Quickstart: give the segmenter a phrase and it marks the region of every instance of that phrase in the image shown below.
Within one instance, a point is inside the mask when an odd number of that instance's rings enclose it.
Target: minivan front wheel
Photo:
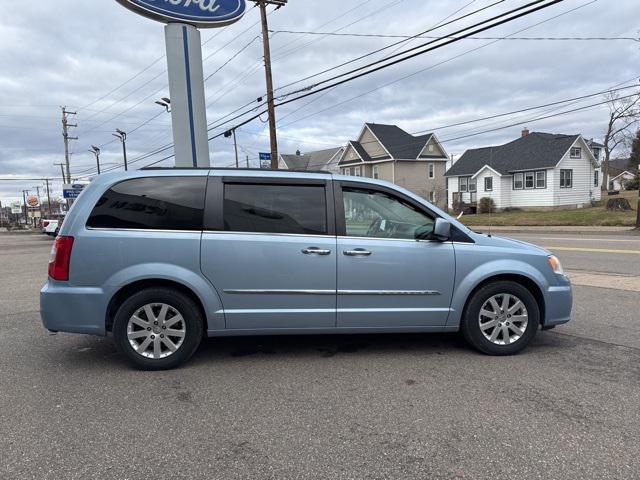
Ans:
[[[176,290],[161,287],[145,289],[134,294],[122,303],[115,316],[113,332],[116,345],[121,353],[136,367],[147,370],[162,370],[176,367],[191,357],[201,342],[203,331],[203,319],[199,308],[189,297]]]
[[[519,352],[527,346],[536,334],[540,321],[540,315],[537,303],[530,291],[518,283],[507,281],[500,281],[487,284],[474,293],[465,310],[461,330],[466,340],[475,348],[486,354],[495,355],[511,355]]]

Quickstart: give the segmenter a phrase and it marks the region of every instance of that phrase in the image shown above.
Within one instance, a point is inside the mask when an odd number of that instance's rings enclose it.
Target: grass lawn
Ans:
[[[617,197],[606,197],[594,207],[578,209],[547,211],[517,211],[496,213],[492,214],[465,215],[460,219],[466,226],[485,226],[490,224],[497,226],[634,226],[636,221],[636,211],[638,200],[638,191],[628,191],[620,194],[629,200],[633,210],[625,212],[611,212],[606,210],[605,206],[608,199]]]

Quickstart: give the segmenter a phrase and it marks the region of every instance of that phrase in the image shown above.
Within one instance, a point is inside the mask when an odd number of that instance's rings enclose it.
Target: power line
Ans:
[[[632,37],[596,37],[592,36],[584,37],[513,37],[506,38],[502,37],[484,37],[472,36],[464,39],[468,40],[517,40],[521,41],[525,40],[538,41],[617,41],[621,40],[628,41],[640,42],[640,38]],[[420,35],[401,35],[379,34],[357,33],[312,32],[306,31],[280,30],[269,30],[273,33],[297,34],[312,35],[321,35],[345,37],[382,38],[420,39],[456,38],[454,37],[444,37]]]
[[[342,101],[318,111],[288,123],[283,126],[288,126],[342,105],[363,97],[381,89],[385,88],[424,72],[430,70],[461,57],[485,48],[501,41],[502,40],[496,40],[481,46],[476,47],[449,58],[432,65],[378,86],[372,89]],[[510,35],[507,35],[505,38],[512,36],[568,14],[592,4],[599,0],[592,0],[584,4],[541,21],[517,31]],[[453,40],[446,43],[455,42]],[[438,47],[431,47],[434,49]]]

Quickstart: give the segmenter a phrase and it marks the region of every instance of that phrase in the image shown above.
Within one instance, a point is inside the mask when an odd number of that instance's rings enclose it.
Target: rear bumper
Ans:
[[[106,295],[104,290],[100,288],[80,287],[71,287],[65,284],[57,284],[53,281],[49,281],[40,291],[40,313],[43,324],[46,329],[57,332],[65,332],[98,335],[102,336],[106,335],[105,319],[106,311]]]
[[[565,284],[558,286],[549,287],[546,293],[546,313],[544,323],[544,327],[549,327],[570,322],[573,302],[573,297],[571,284],[567,280]]]

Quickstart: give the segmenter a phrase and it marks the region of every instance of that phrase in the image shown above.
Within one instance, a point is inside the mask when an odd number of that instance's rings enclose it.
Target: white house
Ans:
[[[617,190],[615,191],[625,190],[627,182],[635,180],[635,175],[631,167],[628,166],[629,161],[627,158],[611,159],[608,166],[609,177],[609,184],[608,186],[609,190]]]
[[[579,208],[601,198],[601,176],[599,163],[587,142],[581,135],[564,135],[535,132],[530,133],[526,128],[520,138],[504,145],[468,150],[446,173],[448,189],[448,205],[451,209],[458,202],[474,205],[483,197],[492,197],[497,209],[511,208],[572,207]]]

